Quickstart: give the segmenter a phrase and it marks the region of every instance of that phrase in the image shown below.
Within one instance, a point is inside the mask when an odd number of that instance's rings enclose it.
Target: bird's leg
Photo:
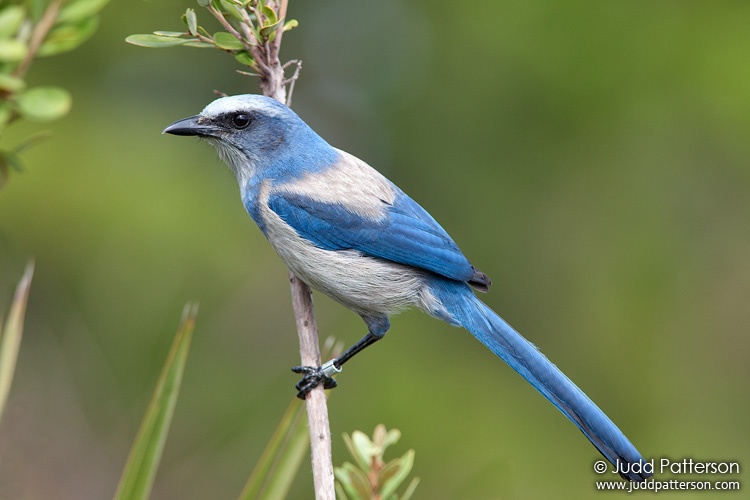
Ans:
[[[292,367],[292,372],[304,374],[302,378],[295,386],[298,391],[297,397],[301,399],[305,399],[308,392],[322,383],[325,389],[331,389],[337,387],[337,382],[333,379],[333,375],[341,372],[343,364],[365,348],[382,338],[368,332],[368,334],[348,349],[340,356],[325,363],[321,367],[305,366],[296,366]]]
[[[309,392],[322,383],[325,389],[331,389],[337,387],[337,382],[333,379],[333,375],[340,373],[343,365],[355,355],[382,338],[390,327],[387,317],[379,317],[375,318],[362,316],[370,329],[367,334],[338,357],[328,361],[319,367],[307,366],[292,366],[292,372],[304,374],[302,378],[295,386],[298,391],[297,397],[304,400]]]

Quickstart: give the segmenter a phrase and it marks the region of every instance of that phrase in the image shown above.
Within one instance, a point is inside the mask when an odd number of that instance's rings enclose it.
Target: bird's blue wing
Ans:
[[[321,248],[328,250],[354,249],[364,254],[423,269],[458,281],[470,281],[477,277],[477,272],[444,230],[424,209],[401,191],[392,204],[383,201],[382,214],[379,218],[367,217],[356,213],[341,204],[321,202],[305,195],[286,192],[274,192],[268,198],[268,206],[301,236]]]

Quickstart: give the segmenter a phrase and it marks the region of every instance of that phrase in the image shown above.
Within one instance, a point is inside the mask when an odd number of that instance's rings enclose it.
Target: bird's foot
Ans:
[[[304,374],[301,380],[294,386],[298,390],[297,397],[304,400],[310,391],[322,383],[325,390],[337,387],[337,383],[331,376],[341,372],[341,368],[337,367],[334,363],[335,359],[327,362],[320,367],[304,366],[296,366],[292,367],[292,372]]]

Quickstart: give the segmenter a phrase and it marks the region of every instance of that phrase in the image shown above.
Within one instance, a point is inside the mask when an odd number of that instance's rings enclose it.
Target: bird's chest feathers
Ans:
[[[352,285],[358,282],[358,266],[352,261],[362,258],[353,251],[332,251],[322,249],[300,235],[276,213],[268,205],[269,194],[271,190],[271,182],[266,182],[260,187],[256,207],[256,211],[260,227],[279,256],[293,273],[310,286],[328,295],[355,310],[359,310],[360,299],[351,292]],[[371,309],[362,307],[362,311]]]
[[[315,246],[310,242],[302,237],[276,213],[269,206],[269,199],[272,187],[271,181],[267,180],[260,183],[253,208],[247,208],[251,215],[284,262],[295,271],[301,271],[300,267],[304,267],[304,262],[311,257]]]

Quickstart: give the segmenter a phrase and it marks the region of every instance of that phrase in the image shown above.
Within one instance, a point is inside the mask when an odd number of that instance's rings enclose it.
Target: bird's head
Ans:
[[[257,173],[280,164],[290,165],[289,158],[294,156],[297,151],[308,151],[330,147],[297,116],[292,110],[275,100],[261,95],[238,95],[217,99],[204,108],[200,114],[176,122],[167,127],[163,132],[175,135],[196,136],[205,139],[215,147],[222,160],[232,169],[241,187]]]

